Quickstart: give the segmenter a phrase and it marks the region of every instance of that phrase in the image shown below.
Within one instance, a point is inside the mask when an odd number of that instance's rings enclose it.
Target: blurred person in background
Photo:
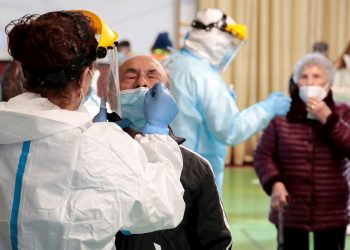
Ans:
[[[151,49],[152,56],[159,61],[161,61],[168,57],[170,54],[172,49],[173,50],[174,50],[172,42],[169,37],[169,36],[168,32],[162,32],[158,34],[154,43]]]
[[[284,239],[284,250],[309,250],[309,232],[313,232],[315,250],[345,249],[345,231],[349,219],[347,214],[348,188],[344,172],[344,166],[350,155],[350,107],[345,104],[336,104],[333,99],[331,88],[335,70],[331,60],[318,53],[313,53],[301,58],[296,65],[293,76],[294,82],[298,85],[291,94],[292,98],[291,108],[286,117],[275,118],[264,132],[254,154],[254,167],[264,190],[271,198],[270,221],[278,227],[278,212],[283,214],[284,228],[278,228],[279,232],[283,231]]]
[[[329,47],[328,43],[327,43],[323,41],[318,41],[320,42],[315,42],[312,48],[313,53],[320,53],[328,58]]]
[[[346,47],[343,53],[342,54],[335,63],[336,71],[334,79],[334,83],[332,87],[332,90],[334,94],[334,98],[336,101],[343,102],[350,104],[350,42],[349,42]]]
[[[123,62],[128,58],[133,56],[135,54],[132,52],[132,48],[131,43],[129,40],[123,40],[118,43],[118,60],[119,64]]]
[[[350,105],[350,42],[349,42],[346,47],[342,54],[335,63],[336,71],[334,79],[334,83],[332,87],[332,90],[334,95],[334,99],[339,102],[344,102]],[[348,184],[350,189],[350,159],[347,165],[348,170],[346,171],[346,175],[348,179]],[[350,225],[348,225],[347,230],[347,234],[350,235]],[[350,201],[349,199],[348,209],[350,215]]]
[[[224,177],[224,163],[227,145],[233,146],[247,139],[251,136],[265,128],[275,116],[284,116],[290,108],[290,98],[279,92],[272,93],[266,100],[255,104],[241,111],[237,108],[236,99],[236,94],[234,90],[230,90],[219,73],[229,66],[247,39],[247,31],[245,25],[235,23],[233,19],[218,9],[207,8],[198,12],[196,18],[192,23],[192,29],[185,38],[184,47],[161,62],[166,68],[170,78],[170,89],[179,106],[179,113],[171,125],[176,135],[186,138],[185,146],[196,152],[208,160],[213,168],[219,192],[221,194]]]
[[[0,101],[7,101],[11,98],[20,94],[24,91],[22,87],[21,80],[21,64],[15,61],[11,61],[6,65],[0,78]]]

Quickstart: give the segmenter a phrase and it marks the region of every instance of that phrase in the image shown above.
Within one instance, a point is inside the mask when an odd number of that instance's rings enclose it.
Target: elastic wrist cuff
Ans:
[[[148,134],[159,134],[168,135],[169,131],[168,127],[163,128],[152,125],[148,123],[146,123],[142,131],[142,133],[143,135]]]

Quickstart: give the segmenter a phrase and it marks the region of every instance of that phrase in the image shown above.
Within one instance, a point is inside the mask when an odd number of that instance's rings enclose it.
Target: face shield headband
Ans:
[[[99,59],[105,58],[109,49],[111,50],[115,48],[117,45],[118,34],[110,29],[102,19],[92,12],[85,10],[76,10],[74,11],[80,12],[91,19],[93,23],[93,27],[96,31],[96,34],[100,36],[98,46],[96,50],[96,54]]]
[[[203,24],[201,21],[195,20],[191,23],[191,26],[196,29],[202,29],[207,31],[207,32],[211,31],[212,28],[217,28],[222,31],[230,34],[236,37],[240,40],[242,41],[246,39],[247,37],[247,29],[245,25],[241,24],[237,24],[227,23],[227,18],[226,14],[223,14],[222,18],[218,21],[207,25]]]

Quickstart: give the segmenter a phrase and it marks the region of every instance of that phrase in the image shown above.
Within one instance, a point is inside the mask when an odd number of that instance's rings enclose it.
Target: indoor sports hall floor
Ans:
[[[247,167],[242,167],[238,168],[226,168],[225,171],[224,187],[223,192],[223,201],[226,214],[230,223],[233,240],[233,249],[238,250],[276,250],[276,231],[274,226],[268,221],[267,216],[269,208],[269,198],[263,191],[256,176],[253,168]],[[347,236],[346,249],[350,250],[350,236]],[[310,246],[312,245],[310,241]]]

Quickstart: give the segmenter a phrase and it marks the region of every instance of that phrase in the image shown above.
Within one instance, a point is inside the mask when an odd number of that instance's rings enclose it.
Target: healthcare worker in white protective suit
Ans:
[[[246,40],[247,32],[245,26],[236,23],[219,9],[205,9],[198,12],[197,17],[192,23],[192,29],[185,40],[183,49],[173,55],[163,63],[169,74],[171,82],[170,89],[179,107],[179,113],[171,125],[177,135],[186,138],[185,146],[193,150],[209,160],[213,168],[215,175],[219,192],[222,190],[224,171],[224,161],[226,153],[226,145],[236,145],[267,126],[273,117],[277,115],[285,115],[289,109],[291,100],[281,93],[273,93],[264,101],[251,106],[240,112],[236,104],[235,92],[230,92],[219,72],[225,70]]]
[[[56,11],[37,16],[26,16],[12,23],[7,29],[10,55],[21,64],[26,92],[0,104],[0,249],[50,250],[61,249],[71,250],[84,249],[113,249],[115,234],[120,230],[132,233],[140,233],[176,227],[182,219],[184,210],[183,189],[179,179],[182,169],[182,156],[179,147],[167,134],[167,127],[177,112],[176,103],[163,86],[158,84],[148,92],[145,98],[145,109],[146,124],[142,131],[144,134],[133,139],[114,123],[101,122],[94,124],[82,105],[88,96],[96,57],[102,57],[110,52],[114,53],[117,34],[111,31],[95,14],[85,11]],[[95,37],[96,33],[100,35],[99,45]]]

